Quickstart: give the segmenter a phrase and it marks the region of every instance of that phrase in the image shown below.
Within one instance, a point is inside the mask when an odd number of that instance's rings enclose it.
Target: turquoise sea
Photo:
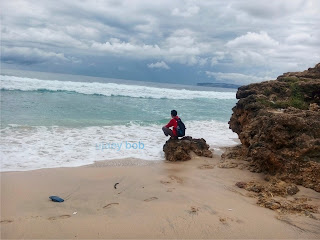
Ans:
[[[212,149],[218,150],[224,146],[230,146],[237,143],[237,135],[230,130],[227,123],[232,113],[231,109],[236,104],[235,89],[207,88],[188,85],[181,85],[123,80],[82,76],[10,70],[2,70],[1,75],[1,171],[18,171],[43,168],[79,166],[89,164],[95,161],[115,159],[134,158],[149,160],[164,160],[162,147],[167,138],[163,134],[161,129],[170,119],[170,111],[175,108],[187,127],[187,135],[205,138]]]

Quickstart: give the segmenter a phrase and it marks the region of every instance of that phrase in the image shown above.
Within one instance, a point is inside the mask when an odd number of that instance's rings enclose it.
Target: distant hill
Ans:
[[[213,87],[228,88],[234,88],[236,89],[240,87],[241,85],[230,84],[228,83],[197,83],[197,86]]]

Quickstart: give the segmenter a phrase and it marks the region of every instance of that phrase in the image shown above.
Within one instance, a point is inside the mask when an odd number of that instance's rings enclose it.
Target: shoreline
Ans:
[[[101,163],[69,168],[54,168],[17,172],[1,172],[1,238],[135,238],[297,238],[316,238],[320,236],[319,221],[304,216],[287,214],[280,220],[277,212],[258,206],[253,198],[248,197],[246,191],[235,186],[235,182],[252,180],[263,181],[264,174],[254,173],[236,168],[218,168],[222,158],[216,155],[212,158],[198,157],[192,153],[192,159],[185,162],[171,162],[161,161],[153,164],[139,165],[121,165]],[[295,195],[311,198],[313,204],[320,206],[319,194],[312,190],[299,186],[300,192]],[[56,203],[49,200],[50,195],[58,195],[66,200],[62,203]],[[122,164],[137,161],[136,159],[128,159]],[[114,184],[119,183],[116,190]]]
[[[149,165],[158,164],[162,162],[165,162],[167,160],[148,160],[133,158],[124,158],[122,159],[117,159],[105,160],[95,161],[92,163],[87,164],[79,166],[73,166],[65,167],[67,166],[60,167],[40,168],[36,169],[20,170],[14,170],[4,171],[0,172],[0,174],[15,173],[31,172],[38,171],[46,170],[65,169],[71,169],[97,167],[119,167],[140,166],[145,166]]]
[[[115,166],[113,167],[130,166],[143,166],[156,164],[168,161],[165,158],[160,160],[148,160],[131,157],[126,157],[124,158],[94,161],[91,163],[86,164],[77,166],[71,166],[53,167],[41,168],[22,170],[12,170],[0,171],[0,175],[1,173],[22,172],[27,172],[40,170],[51,169],[70,168],[70,169],[74,168],[91,167],[110,167]],[[230,145],[232,146],[212,147],[211,150],[213,153],[214,157],[221,157],[221,156],[226,150],[228,148],[238,146],[236,145]],[[242,144],[241,143],[239,139],[233,139],[233,140],[238,142],[238,144]]]

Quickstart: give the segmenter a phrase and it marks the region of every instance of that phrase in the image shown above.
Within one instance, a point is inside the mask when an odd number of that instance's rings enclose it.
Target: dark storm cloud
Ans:
[[[77,73],[94,72],[98,75],[105,74],[110,77],[121,77],[127,71],[135,79],[138,75],[129,67],[136,66],[139,72],[154,73],[153,77],[157,79],[161,77],[180,80],[184,75],[181,71],[188,68],[194,70],[194,75],[202,79],[245,83],[270,79],[285,71],[301,70],[320,61],[320,30],[318,29],[320,5],[319,1],[313,0],[225,1],[138,1],[134,0],[112,1],[78,1],[74,0],[64,1],[30,1],[18,0],[14,1],[1,1],[2,9],[1,41],[2,62],[16,66],[28,64],[31,71],[33,63],[54,66],[54,71],[63,72],[71,67]],[[113,70],[107,73],[104,66],[97,63],[104,59]]]
[[[2,50],[2,61],[6,63],[16,63],[29,65],[34,64],[50,61],[58,61],[58,62],[67,60],[67,57],[66,59],[62,53],[58,54],[53,52],[43,51],[39,49],[35,48],[36,49],[21,47],[4,48]]]

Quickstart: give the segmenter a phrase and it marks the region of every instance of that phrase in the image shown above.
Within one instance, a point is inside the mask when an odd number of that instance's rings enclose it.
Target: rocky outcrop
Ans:
[[[320,63],[314,67],[302,72],[286,73],[280,76],[275,80],[252,84],[245,86],[239,88],[236,96],[239,101],[233,109],[233,113],[229,122],[230,128],[237,133],[242,144],[242,153],[251,163],[255,171],[264,171],[279,176],[282,180],[289,181],[308,187],[320,192],[320,77]]]
[[[209,150],[209,146],[203,138],[199,139],[194,139],[191,137],[184,137],[178,140],[174,139],[170,139],[165,143],[163,147],[163,152],[164,150],[166,160],[171,161],[183,161],[190,160],[191,158],[190,153],[191,151],[195,153],[195,154],[199,156],[210,157],[210,159],[213,155],[211,151]]]
[[[318,206],[309,204],[308,200],[307,198],[295,197],[290,200],[286,197],[292,196],[299,192],[299,188],[295,185],[291,183],[287,183],[278,179],[268,177],[270,178],[265,178],[266,182],[258,182],[254,181],[246,182],[237,182],[235,185],[240,188],[244,189],[251,193],[246,195],[258,199],[257,202],[258,205],[273,210],[275,210],[281,213],[296,213],[303,214],[309,217],[316,219],[314,213],[319,213]]]

